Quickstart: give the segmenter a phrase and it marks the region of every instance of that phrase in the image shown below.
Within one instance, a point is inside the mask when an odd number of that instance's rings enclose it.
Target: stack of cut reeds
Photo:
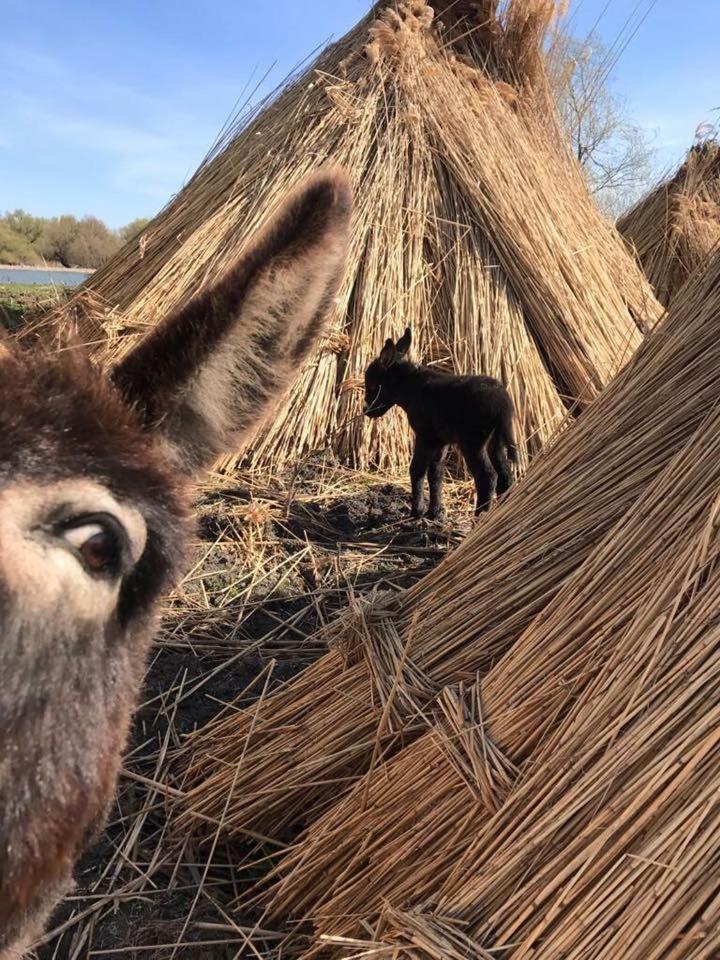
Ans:
[[[582,409],[629,358],[660,310],[641,271],[595,206],[556,126],[542,47],[557,5],[549,0],[512,0],[508,4],[404,1],[378,4],[369,16],[257,112],[231,129],[184,189],[150,225],[92,278],[65,311],[107,362],[117,358],[134,338],[200,289],[236,257],[294,182],[328,161],[344,165],[353,177],[357,204],[347,271],[335,305],[331,333],[300,375],[278,414],[245,455],[262,466],[294,463],[307,452],[329,444],[346,463],[395,470],[405,465],[410,451],[406,424],[395,411],[380,424],[362,419],[362,371],[387,337],[411,325],[419,359],[502,377],[516,401],[523,465],[563,424],[568,410]]]
[[[287,687],[247,711],[222,716],[188,742],[181,766],[186,792],[178,812],[182,829],[221,825],[230,832],[257,830],[278,835],[286,828],[314,822],[365,774],[367,780],[348,802],[361,808],[371,790],[388,791],[388,758],[427,729],[435,696],[447,683],[473,683],[486,674],[527,630],[531,634],[561,600],[563,587],[684,446],[720,397],[716,371],[720,356],[720,259],[716,259],[686,290],[629,365],[569,431],[538,459],[524,480],[446,561],[406,593],[359,608],[328,632],[336,648]],[[561,639],[558,653],[513,663],[512,676],[526,684],[518,694],[518,717],[513,720],[509,701],[492,725],[506,738],[504,723],[519,724],[511,748],[517,752],[551,721],[558,704],[541,696],[538,704],[527,694],[546,677],[550,684],[565,656]],[[320,854],[309,849],[327,837],[312,830],[293,858],[308,863],[328,858],[305,891],[299,881],[286,899],[304,909],[326,886],[321,877],[339,846]],[[409,776],[443,788],[426,756],[420,752],[408,765]],[[353,832],[345,818],[349,851],[373,843],[373,830]],[[502,788],[510,774],[499,757],[489,782]],[[459,775],[449,766],[448,804],[454,804]],[[427,794],[427,816],[440,807],[439,793]],[[405,829],[396,808],[391,815],[399,831]],[[502,682],[494,703],[504,702]],[[409,823],[423,815],[414,808]]]
[[[660,183],[618,221],[618,229],[635,252],[660,302],[667,307],[691,274],[705,262],[720,240],[720,143],[709,141],[694,146],[689,152],[686,160],[674,175]]]
[[[589,569],[567,591],[566,613],[591,607],[603,617],[598,632],[585,614],[586,651],[580,669],[562,671],[573,680],[564,697],[576,699],[564,720],[558,712],[539,749],[531,749],[521,780],[493,815],[479,812],[466,788],[465,847],[440,848],[434,857],[440,880],[413,891],[391,889],[380,918],[368,916],[364,931],[377,943],[371,957],[393,944],[397,956],[444,958],[449,919],[464,934],[465,957],[485,957],[499,953],[516,958],[538,956],[578,960],[717,957],[720,946],[720,775],[717,768],[720,757],[720,541],[717,530],[720,513],[720,415],[716,408],[605,544],[614,569]],[[482,788],[485,729],[460,723],[447,742],[448,755],[462,754],[469,787]],[[564,621],[573,649],[578,632],[570,619]],[[346,947],[332,932],[322,943]],[[386,854],[399,859],[403,851],[389,843]],[[414,796],[408,783],[402,810]],[[454,838],[460,822],[457,815],[449,830]],[[531,743],[539,741],[528,722]],[[432,903],[420,903],[427,892]]]

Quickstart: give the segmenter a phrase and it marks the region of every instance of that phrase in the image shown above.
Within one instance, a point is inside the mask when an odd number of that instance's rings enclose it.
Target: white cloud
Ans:
[[[60,146],[71,147],[84,153],[101,155],[110,163],[109,172],[115,185],[162,201],[179,187],[188,172],[188,155],[202,156],[206,145],[202,136],[192,141],[182,135],[183,125],[178,123],[178,134],[149,131],[136,126],[80,115],[61,114],[37,108],[33,111],[31,122],[43,131],[43,137],[53,140]]]
[[[183,109],[177,109],[155,96],[103,78],[85,76],[74,67],[47,56],[0,43],[0,61],[11,67],[16,81],[16,95],[3,103],[4,120],[0,127],[0,147],[13,150],[16,156],[61,151],[64,159],[75,158],[75,168],[93,170],[96,190],[98,174],[111,191],[137,197],[143,207],[142,198],[150,199],[154,208],[162,206],[181,186],[205,154],[217,132],[208,120],[207,111],[199,117]]]

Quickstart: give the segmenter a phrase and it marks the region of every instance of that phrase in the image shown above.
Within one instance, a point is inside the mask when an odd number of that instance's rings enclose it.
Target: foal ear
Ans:
[[[397,341],[396,350],[398,357],[403,358],[408,352],[411,345],[411,329],[407,327],[402,337]]]
[[[396,349],[395,344],[391,338],[388,338],[385,343],[380,353],[379,358],[382,367],[389,368],[396,361]]]
[[[325,317],[342,277],[352,203],[349,182],[343,172],[329,171],[311,178],[289,196],[271,222],[213,286],[205,289],[159,324],[114,370],[111,377],[127,401],[138,409],[147,427],[161,433],[178,465],[188,473],[210,464],[221,454],[236,448],[238,441],[259,425],[288,386],[324,328]]]

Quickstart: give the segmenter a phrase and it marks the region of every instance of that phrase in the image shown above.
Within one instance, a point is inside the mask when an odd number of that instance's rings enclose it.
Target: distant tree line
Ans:
[[[19,209],[0,216],[0,263],[15,265],[26,264],[55,263],[66,267],[97,268],[110,257],[128,240],[139,233],[148,223],[147,219],[139,218],[117,230],[111,230],[98,218],[87,216],[79,219],[71,215],[65,215],[53,218],[36,217],[23,210]]]

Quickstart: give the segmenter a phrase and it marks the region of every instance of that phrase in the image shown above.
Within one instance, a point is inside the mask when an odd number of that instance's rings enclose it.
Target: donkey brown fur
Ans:
[[[342,272],[351,205],[348,183],[342,173],[329,172],[312,179],[291,196],[263,234],[221,280],[160,324],[108,377],[73,350],[50,356],[5,348],[0,354],[0,745],[0,960],[22,957],[42,931],[51,909],[69,887],[74,862],[102,825],[114,793],[123,750],[156,622],[158,600],[182,571],[190,524],[188,493],[193,476],[258,425],[292,379],[320,333]]]

